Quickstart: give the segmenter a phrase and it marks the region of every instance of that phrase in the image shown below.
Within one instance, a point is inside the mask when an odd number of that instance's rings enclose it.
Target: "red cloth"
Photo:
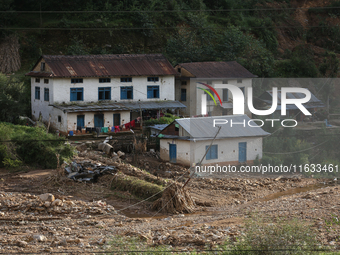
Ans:
[[[119,132],[120,130],[119,126],[114,126],[115,130],[115,133]]]
[[[125,126],[126,129],[130,129],[130,122],[128,123],[126,123]]]
[[[132,128],[136,127],[135,126],[135,120],[134,120],[130,122]]]

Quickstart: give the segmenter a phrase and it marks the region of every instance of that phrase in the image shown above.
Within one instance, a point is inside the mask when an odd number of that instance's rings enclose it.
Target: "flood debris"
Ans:
[[[110,144],[106,143],[99,143],[98,145],[98,149],[104,152],[108,155],[110,156],[114,153],[113,148]]]
[[[115,166],[105,166],[99,163],[95,164],[90,161],[84,161],[77,163],[78,162],[73,162],[65,167],[65,172],[67,175],[67,177],[76,181],[80,181],[80,182],[84,181],[97,182],[99,177],[107,174],[114,175],[116,174],[117,170]]]
[[[161,198],[160,198],[153,203],[152,208],[154,210],[158,210],[159,212],[168,213],[193,213],[195,210],[196,205],[194,201],[187,191],[186,190],[182,188],[182,185],[177,183],[173,183],[168,186],[164,191]]]

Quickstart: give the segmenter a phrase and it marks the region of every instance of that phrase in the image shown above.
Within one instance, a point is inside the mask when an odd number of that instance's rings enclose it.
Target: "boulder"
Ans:
[[[45,193],[45,194],[38,195],[39,198],[43,201],[53,202],[55,199],[54,195],[49,193]]]

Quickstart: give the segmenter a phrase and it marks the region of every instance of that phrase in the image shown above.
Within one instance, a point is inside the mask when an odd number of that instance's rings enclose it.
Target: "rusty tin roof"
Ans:
[[[181,67],[188,71],[197,78],[253,78],[258,77],[253,74],[241,65],[235,61],[228,62],[203,62],[181,63],[177,65]]]
[[[128,54],[112,55],[106,54],[108,55],[82,55],[76,56],[54,55],[43,55],[36,64],[37,65],[42,58],[52,71],[51,77],[56,77],[60,78],[65,77],[98,77],[131,76],[143,76],[174,75],[178,74],[166,58],[161,54]],[[26,74],[28,76],[46,76],[41,72],[32,71]]]
[[[172,109],[185,108],[186,106],[178,101],[166,100],[161,100],[157,101],[149,101],[127,102],[115,102],[111,101],[102,103],[98,103],[94,104],[89,103],[69,104],[70,105],[62,104],[55,104],[49,105],[66,112],[93,112],[116,111],[140,111],[140,109],[144,110],[151,109]]]

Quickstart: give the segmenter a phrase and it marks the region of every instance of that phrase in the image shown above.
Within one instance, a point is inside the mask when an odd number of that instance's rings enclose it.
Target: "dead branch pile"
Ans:
[[[160,198],[153,203],[152,208],[154,210],[160,210],[160,212],[167,213],[173,213],[171,214],[180,213],[191,213],[195,211],[195,206],[196,206],[194,201],[187,191],[184,189],[182,189],[182,185],[177,183],[174,183],[166,189],[164,191],[161,198]]]
[[[6,74],[8,74],[16,71],[20,69],[21,65],[21,63],[19,51],[19,46],[18,37],[14,35],[11,35],[4,38],[0,43],[0,72]]]

